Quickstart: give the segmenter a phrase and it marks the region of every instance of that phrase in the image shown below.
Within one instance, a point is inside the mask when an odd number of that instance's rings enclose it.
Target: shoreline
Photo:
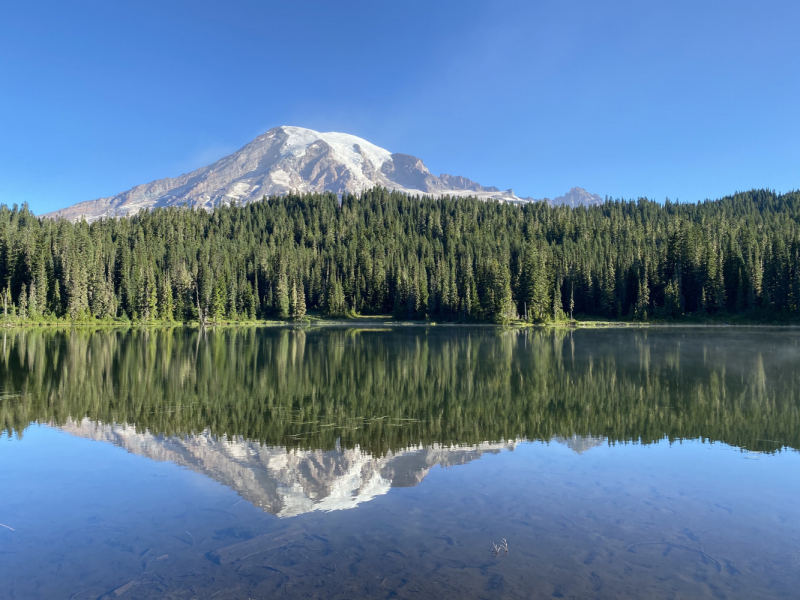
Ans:
[[[299,322],[277,321],[224,321],[206,324],[204,329],[238,328],[283,328],[302,329],[325,328],[362,329],[379,327],[383,329],[422,328],[486,328],[532,330],[556,329],[569,330],[602,329],[676,329],[707,328],[800,329],[800,323],[794,322],[748,322],[740,323],[718,322],[679,322],[591,321],[579,321],[535,324],[519,321],[504,323],[413,321],[398,321],[390,318],[372,317],[356,317],[343,319],[317,319]],[[22,329],[162,329],[184,328],[191,329],[203,329],[198,321],[186,322],[80,322],[56,321],[54,322],[20,322],[0,323],[0,328],[5,330]]]

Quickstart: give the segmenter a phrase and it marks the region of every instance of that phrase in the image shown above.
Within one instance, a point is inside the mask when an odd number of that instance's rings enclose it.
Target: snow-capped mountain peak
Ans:
[[[175,178],[166,178],[132,188],[115,196],[83,202],[45,215],[73,220],[84,218],[90,221],[101,218],[131,215],[142,209],[171,206],[189,206],[210,209],[221,204],[234,202],[247,203],[269,196],[297,192],[314,192],[357,193],[369,188],[380,186],[413,194],[470,196],[516,203],[528,202],[531,198],[518,198],[512,191],[483,186],[465,177],[443,174],[436,178],[420,159],[411,155],[391,152],[354,135],[332,132],[325,133],[295,126],[280,126],[267,131],[234,153],[211,164]]]

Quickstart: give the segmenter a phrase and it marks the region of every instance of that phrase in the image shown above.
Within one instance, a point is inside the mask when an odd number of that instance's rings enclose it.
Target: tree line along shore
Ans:
[[[558,323],[576,319],[589,320],[683,322],[721,321],[782,322],[800,321],[800,194],[756,190],[696,204],[609,200],[601,206],[573,208],[536,203],[520,206],[471,198],[413,197],[379,187],[357,194],[290,194],[240,206],[222,205],[210,212],[185,208],[161,208],[124,218],[74,222],[37,217],[25,206],[0,206],[0,317],[5,324],[52,323],[216,323],[307,321],[311,314],[318,318],[388,315],[397,320],[490,323]]]

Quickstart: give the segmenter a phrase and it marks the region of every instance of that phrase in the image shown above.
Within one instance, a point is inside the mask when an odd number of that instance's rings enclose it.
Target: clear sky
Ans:
[[[436,173],[458,174],[526,196],[554,197],[577,185],[602,195],[693,201],[760,186],[785,191],[800,188],[800,1],[792,0],[518,2],[416,1],[154,1],[44,2],[4,1],[0,18],[0,203],[28,202],[36,213],[116,193],[161,177],[178,175],[222,158],[273,126],[294,125],[358,135],[391,151],[417,155]]]

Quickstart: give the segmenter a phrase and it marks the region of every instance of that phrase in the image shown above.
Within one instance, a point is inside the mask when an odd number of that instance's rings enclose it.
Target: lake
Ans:
[[[103,598],[239,599],[256,598],[799,598],[800,557],[800,330],[771,328],[660,328],[561,331],[463,327],[344,328],[191,330],[5,330],[0,336],[0,598],[85,600]]]

